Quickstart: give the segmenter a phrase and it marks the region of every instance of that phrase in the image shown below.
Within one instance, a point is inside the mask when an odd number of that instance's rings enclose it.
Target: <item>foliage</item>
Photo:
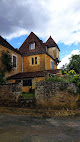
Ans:
[[[10,72],[12,69],[12,61],[11,56],[9,52],[10,51],[3,52],[5,51],[2,51],[1,58],[2,65],[3,69],[3,71],[8,72],[6,71]]]
[[[56,76],[52,77],[50,77],[46,79],[46,81],[57,82],[64,82],[63,78]]]
[[[67,75],[68,72],[67,65],[66,63],[65,65],[63,65],[62,69],[61,67],[62,75]]]
[[[64,71],[68,71],[73,70],[78,74],[80,74],[80,55],[72,55],[72,58],[71,56],[70,61],[68,65],[67,64],[63,65],[62,69],[62,73],[64,76]]]
[[[76,70],[74,71],[78,74],[80,74],[80,55],[73,55],[70,60],[70,62],[67,67],[69,70]]]
[[[74,91],[74,90],[69,88],[69,89],[66,90],[71,94],[76,95],[77,95],[78,91],[76,94]]]
[[[5,72],[2,71],[0,67],[0,83],[5,83]]]
[[[29,93],[35,93],[35,89],[32,89],[32,87],[29,88]]]
[[[67,73],[70,75],[76,75],[76,72],[73,70],[71,70]]]
[[[5,74],[6,72],[10,72],[12,69],[12,61],[11,56],[9,52],[10,51],[3,52],[5,51],[2,51],[1,55],[1,59],[0,57],[1,61],[0,74],[0,83],[5,83]]]
[[[71,83],[76,83],[74,84],[78,87],[78,91],[80,94],[80,76],[79,75],[75,75],[71,77],[70,80]]]
[[[71,83],[74,83],[78,88],[77,93],[80,93],[80,76],[74,73],[76,72],[72,71],[74,70],[70,71],[70,73],[66,75],[64,75],[63,77],[59,77],[57,76],[47,78],[46,81],[57,82]],[[67,86],[61,86],[60,88],[61,90],[65,90],[65,87]],[[73,90],[67,90],[71,93],[73,93]]]

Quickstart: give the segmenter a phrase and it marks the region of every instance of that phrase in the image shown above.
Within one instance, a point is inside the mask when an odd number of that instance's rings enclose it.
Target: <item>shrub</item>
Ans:
[[[76,75],[76,72],[73,70],[71,70],[67,73],[70,75]]]
[[[80,76],[79,75],[75,75],[71,78],[70,82],[75,83],[76,86],[79,87],[80,87]]]
[[[64,79],[60,77],[56,76],[52,77],[50,77],[46,79],[46,81],[59,82],[64,82]]]
[[[35,89],[32,89],[32,87],[29,88],[29,93],[35,93]]]
[[[78,90],[77,90],[79,94],[80,92],[80,76],[79,75],[75,75],[71,77],[70,82],[75,84],[78,88]]]
[[[57,82],[65,82],[63,78],[56,76],[52,77],[50,77],[46,79],[46,81]]]
[[[0,83],[5,83],[5,72],[3,72],[0,68]]]

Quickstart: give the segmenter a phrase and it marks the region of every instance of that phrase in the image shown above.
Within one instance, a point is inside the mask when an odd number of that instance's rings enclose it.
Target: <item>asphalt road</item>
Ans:
[[[30,117],[25,115],[25,116],[16,115],[12,115],[0,114],[0,142],[80,142],[80,117],[74,117],[72,118],[68,117],[63,118],[59,117],[55,118],[44,118]]]

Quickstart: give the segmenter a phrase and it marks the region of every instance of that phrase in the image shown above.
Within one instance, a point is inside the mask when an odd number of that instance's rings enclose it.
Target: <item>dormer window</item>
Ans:
[[[29,48],[31,50],[35,49],[35,43],[30,43]]]

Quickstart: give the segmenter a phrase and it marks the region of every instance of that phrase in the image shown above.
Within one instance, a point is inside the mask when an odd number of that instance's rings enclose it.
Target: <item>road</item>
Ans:
[[[80,142],[80,117],[72,117],[74,118],[68,117],[54,117],[48,118],[34,117],[23,115],[14,115],[0,114],[0,142]]]

